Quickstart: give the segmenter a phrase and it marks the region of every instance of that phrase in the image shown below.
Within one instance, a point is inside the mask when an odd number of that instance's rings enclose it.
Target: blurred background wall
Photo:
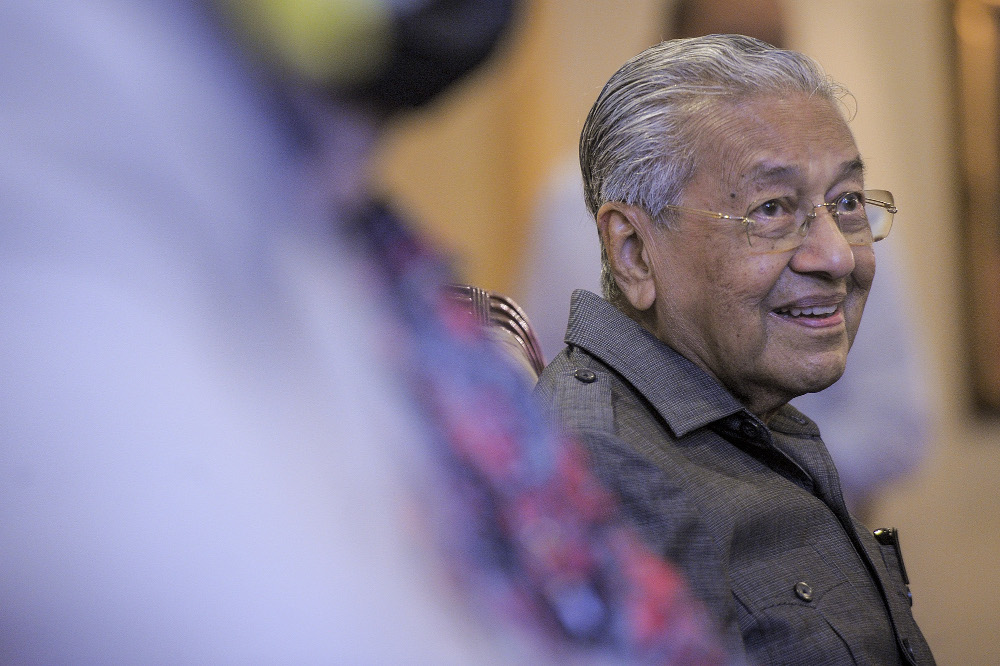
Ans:
[[[869,183],[893,189],[900,209],[890,240],[903,248],[903,272],[912,289],[908,322],[916,331],[927,376],[932,433],[930,450],[920,470],[881,492],[869,514],[873,526],[898,526],[915,598],[914,612],[941,664],[999,664],[1000,568],[1000,422],[976,415],[970,406],[964,340],[967,322],[963,303],[957,118],[952,3],[944,0],[785,0],[787,45],[816,57],[857,98],[857,115],[851,123],[870,170]],[[383,147],[377,165],[377,180],[414,220],[455,255],[459,274],[468,282],[516,295],[539,188],[566,153],[574,151],[582,120],[603,83],[628,58],[666,35],[663,1],[633,0],[626,11],[618,0],[525,0],[524,14],[497,62],[427,112],[396,127]]]

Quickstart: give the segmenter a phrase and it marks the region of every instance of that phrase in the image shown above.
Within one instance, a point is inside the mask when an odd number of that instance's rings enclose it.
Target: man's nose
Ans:
[[[826,206],[819,205],[816,209],[802,244],[796,251],[790,262],[790,267],[797,272],[806,273],[821,273],[833,279],[843,279],[853,272],[855,265],[853,249],[841,231],[834,215]]]

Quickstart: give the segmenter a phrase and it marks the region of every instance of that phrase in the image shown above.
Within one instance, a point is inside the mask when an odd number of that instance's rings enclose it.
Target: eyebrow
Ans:
[[[787,165],[774,166],[766,163],[762,163],[757,165],[743,176],[744,185],[747,186],[767,184],[777,182],[783,182],[794,179],[801,171],[798,167]]]
[[[800,167],[789,165],[776,165],[765,163],[760,163],[745,174],[744,179],[745,186],[752,185],[759,185],[793,180],[802,173]],[[841,164],[836,176],[835,182],[857,175],[864,175],[866,168],[862,157],[858,156]]]
[[[858,156],[842,164],[838,180],[842,180],[848,177],[859,175],[864,175],[866,171],[866,165],[860,156]]]

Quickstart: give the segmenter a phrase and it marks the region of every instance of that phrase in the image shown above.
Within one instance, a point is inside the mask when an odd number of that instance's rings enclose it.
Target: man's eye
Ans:
[[[849,192],[840,196],[837,200],[837,211],[840,213],[851,213],[860,211],[863,207],[863,195],[859,192]]]
[[[751,211],[750,217],[761,219],[770,219],[781,217],[787,214],[789,209],[780,199],[773,199],[764,202]]]
[[[763,214],[767,216],[774,216],[780,212],[780,206],[777,201],[768,201],[763,204],[760,209]]]

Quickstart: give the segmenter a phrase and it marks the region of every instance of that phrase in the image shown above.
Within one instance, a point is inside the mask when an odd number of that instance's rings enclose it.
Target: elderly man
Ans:
[[[889,192],[865,189],[863,161],[839,106],[843,92],[809,58],[747,37],[715,36],[665,42],[644,52],[623,66],[604,87],[583,128],[580,151],[587,203],[602,239],[604,300],[584,290],[574,294],[564,350],[543,373],[538,390],[588,445],[597,475],[619,492],[648,542],[683,569],[737,651],[758,663],[932,663],[931,653],[915,622],[894,530],[869,531],[851,518],[844,504],[836,471],[814,423],[786,403],[796,396],[823,389],[841,376],[876,269],[872,243],[887,235],[895,209]]]

